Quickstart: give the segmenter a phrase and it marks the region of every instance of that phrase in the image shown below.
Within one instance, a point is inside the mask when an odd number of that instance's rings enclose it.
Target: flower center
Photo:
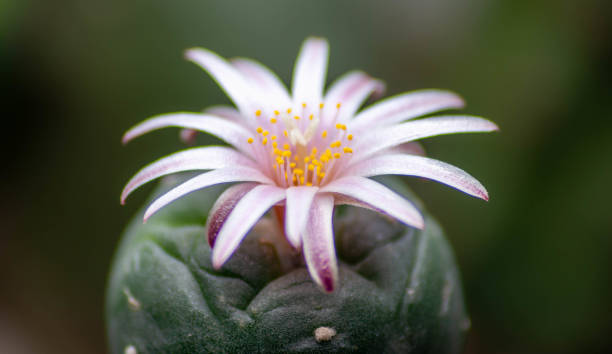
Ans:
[[[284,187],[297,186],[318,186],[324,184],[343,164],[341,160],[349,161],[350,157],[341,159],[353,152],[349,145],[353,139],[352,135],[347,133],[347,126],[337,122],[341,106],[340,102],[332,112],[326,111],[323,103],[312,109],[305,102],[298,109],[274,110],[270,112],[256,111],[255,118],[258,123],[255,137],[248,138],[248,143],[253,145],[255,155],[262,167],[276,180],[277,184]]]

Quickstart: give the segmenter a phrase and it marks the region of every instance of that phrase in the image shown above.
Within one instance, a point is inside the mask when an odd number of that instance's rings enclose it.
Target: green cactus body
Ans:
[[[211,255],[204,229],[207,213],[223,188],[210,188],[190,195],[168,206],[144,225],[140,213],[128,227],[114,260],[107,292],[106,312],[109,343],[112,353],[254,353],[263,352],[296,353],[358,352],[373,353],[456,353],[462,350],[464,334],[470,326],[463,303],[461,284],[452,252],[438,224],[425,213],[426,227],[424,231],[414,229],[372,211],[353,207],[339,207],[333,220],[339,264],[339,288],[328,295],[313,283],[306,269],[300,264],[287,268],[286,254],[280,251],[263,228],[254,228],[231,259],[218,271],[211,266]],[[414,200],[399,180],[388,178],[381,181]],[[164,181],[160,190],[166,190],[177,181],[175,177]]]

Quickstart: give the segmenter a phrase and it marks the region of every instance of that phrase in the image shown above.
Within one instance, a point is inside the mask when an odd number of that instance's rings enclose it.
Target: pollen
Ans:
[[[336,141],[331,144],[330,145],[331,148],[336,148],[341,146],[341,141]]]
[[[290,108],[287,109],[287,114],[290,114],[292,111],[292,109]]]
[[[277,110],[275,110],[273,111],[276,116],[280,115],[280,112]]]
[[[334,153],[333,157],[337,159],[339,159],[341,156],[341,154],[339,153]]]
[[[303,108],[306,108],[307,106],[306,102],[303,102],[302,105]]]
[[[347,138],[349,141],[353,140],[353,135],[351,134],[350,133],[347,137]]]
[[[257,127],[256,129],[257,133],[261,133],[260,134],[263,132],[263,128],[261,127]]]
[[[309,120],[313,120],[314,116],[315,115],[311,114],[309,116]]]
[[[346,131],[347,128],[346,125],[338,123],[335,127],[337,128],[335,129],[342,130]]]
[[[353,150],[352,149],[348,147],[344,147],[344,150],[343,148],[344,153],[353,153]]]
[[[262,133],[263,136],[265,137],[270,133],[266,130],[264,130]]]
[[[300,118],[300,117],[296,115],[295,117],[294,115],[294,119],[296,120],[299,120]]]
[[[252,137],[249,137],[247,140],[248,143],[251,144],[255,141],[254,140]]]
[[[328,131],[324,130],[321,135],[322,138],[326,138],[327,136],[327,132]]]
[[[265,145],[267,144],[268,140],[269,139],[265,138],[262,140],[262,144]]]
[[[324,103],[320,103],[319,106],[320,109],[323,109],[324,107]]]
[[[256,110],[255,114],[257,117],[261,116],[262,113],[261,110]]]
[[[336,106],[337,109],[340,109],[341,107],[341,103],[337,103]]]
[[[274,124],[277,123],[277,119],[275,118],[271,118],[270,121],[270,123]]]
[[[277,136],[275,135],[271,135],[271,140],[276,140],[277,138]]]

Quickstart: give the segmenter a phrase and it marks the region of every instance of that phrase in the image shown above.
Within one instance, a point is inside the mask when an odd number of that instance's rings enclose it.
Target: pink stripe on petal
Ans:
[[[292,91],[293,98],[295,103],[300,104],[304,102],[311,104],[317,104],[321,102],[323,89],[327,72],[328,52],[328,43],[325,39],[311,37],[304,42],[297,58],[293,74]]]
[[[421,177],[437,181],[459,190],[467,194],[486,200],[488,200],[488,194],[484,186],[473,177],[466,172],[456,167],[441,161],[424,157],[411,155],[381,155],[357,163],[347,168],[345,172],[348,175],[356,175],[366,177],[389,174],[414,176]]]
[[[384,83],[371,77],[364,73],[359,71],[355,71],[344,75],[333,84],[328,91],[325,97],[325,117],[334,117],[337,103],[341,103],[341,107],[338,113],[337,121],[345,121],[351,118],[367,98],[372,94],[376,92],[380,93],[384,91]]]
[[[288,92],[285,86],[273,72],[263,65],[253,60],[244,58],[232,59],[232,64],[260,91],[264,94],[266,101],[271,109],[275,108],[288,106],[292,103]]]
[[[255,169],[246,167],[234,167],[215,170],[202,174],[190,179],[169,191],[158,198],[146,209],[144,216],[144,221],[165,206],[177,199],[187,194],[216,184],[238,182],[256,182],[273,184],[273,182],[259,171]]]
[[[209,213],[207,219],[207,223],[205,228],[207,232],[207,237],[210,247],[214,247],[218,234],[231,212],[244,195],[258,185],[257,183],[242,183],[230,187],[223,192],[216,201]]]
[[[175,153],[160,159],[148,165],[139,171],[127,184],[121,194],[121,203],[123,204],[128,195],[132,193],[134,190],[148,182],[166,175],[183,171],[216,169],[238,165],[254,167],[253,162],[244,155],[233,149],[226,147],[212,146],[195,148],[182,151]]]
[[[259,185],[244,195],[236,205],[226,220],[218,234],[212,256],[212,261],[215,268],[220,268],[236,249],[248,232],[265,213],[274,205],[285,199],[285,189],[269,185]]]
[[[448,91],[436,90],[421,90],[413,92],[407,93],[392,97],[379,102],[367,108],[357,115],[351,124],[351,128],[355,131],[362,129],[368,129],[370,124],[375,124],[379,126],[392,124],[443,110],[463,108],[465,104],[462,98],[456,94]]]
[[[291,187],[287,189],[286,211],[285,224],[285,232],[288,240],[293,247],[297,249],[301,246],[301,237],[307,221],[312,201],[318,190],[318,187],[299,186],[301,187]]]
[[[483,118],[472,116],[438,116],[440,117],[425,118],[379,129],[372,132],[360,139],[354,148],[355,152],[353,156],[353,161],[357,161],[383,150],[404,143],[428,137],[447,134],[477,132],[489,132],[498,130],[498,128],[494,123]]]
[[[338,269],[334,244],[334,237],[332,223],[334,199],[331,195],[319,195],[315,197],[311,207],[309,219],[306,226],[303,241],[303,247],[305,260],[310,274],[314,281],[327,292],[332,292],[336,287],[338,280]]]
[[[247,139],[252,136],[247,129],[240,125],[221,118],[209,115],[196,113],[175,113],[161,115],[150,118],[140,123],[133,127],[125,133],[122,140],[124,144],[139,136],[158,129],[169,127],[177,127],[193,129],[211,134],[223,140],[248,154],[252,154],[253,150],[248,144]]]
[[[328,192],[337,193],[355,199],[371,206],[376,209],[389,215],[408,225],[421,229],[424,227],[424,221],[419,211],[408,201],[388,188],[379,183],[364,177],[354,176],[346,176],[333,181],[321,188],[320,192]]]
[[[208,50],[201,48],[194,48],[186,51],[185,56],[187,59],[195,63],[208,72],[210,76],[214,79],[241,111],[246,114],[254,112],[253,101],[253,93],[251,88],[240,73],[225,60],[216,54]]]

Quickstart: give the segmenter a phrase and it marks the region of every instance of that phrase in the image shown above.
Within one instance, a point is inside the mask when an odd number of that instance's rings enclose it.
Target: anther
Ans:
[[[353,135],[351,134],[350,133],[347,137],[347,138],[349,141],[353,140]]]
[[[323,109],[324,107],[324,103],[320,103],[319,106],[320,109]]]
[[[341,103],[337,103],[336,106],[337,109],[340,109],[341,105]]]
[[[327,136],[327,131],[325,130],[323,131],[321,136],[323,137],[321,138],[326,138]]]
[[[287,114],[290,114],[292,111],[292,109],[290,108],[287,109]]]
[[[281,113],[277,110],[275,110],[273,111],[276,116],[277,116]]]
[[[294,115],[294,119],[296,120],[299,120],[300,118],[300,117],[296,115],[295,117]]]
[[[262,144],[265,145],[267,144],[268,140],[269,139],[265,138],[262,140]]]
[[[261,110],[256,110],[255,114],[257,117],[261,116],[261,112],[262,114]]]
[[[262,133],[263,136],[265,137],[270,133],[266,130],[264,130]]]
[[[275,118],[271,118],[270,121],[270,123],[274,124],[277,123],[277,119]]]
[[[263,132],[263,128],[261,127],[257,127],[256,129],[257,133],[262,133]]]
[[[340,153],[334,153],[334,158],[338,159],[342,156],[341,155]]]
[[[307,105],[306,102],[303,102],[302,105],[303,108],[306,108]]]
[[[344,153],[353,153],[353,150],[352,149],[348,147],[344,147],[344,150],[343,148]]]
[[[255,141],[254,140],[252,137],[249,137],[247,140],[248,143],[251,144]]]

